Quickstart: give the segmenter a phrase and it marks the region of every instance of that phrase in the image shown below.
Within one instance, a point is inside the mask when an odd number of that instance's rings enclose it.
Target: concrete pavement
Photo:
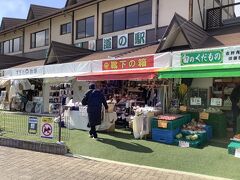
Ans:
[[[142,179],[146,180],[148,179],[155,180],[188,180],[219,179],[213,177],[205,176],[194,174],[168,170],[146,167],[125,164],[123,163],[116,163],[109,161],[104,161],[85,158],[78,158],[63,156],[49,154],[30,151],[11,148],[5,147],[0,146],[0,180],[42,180],[57,179],[57,180],[68,179],[69,180],[74,179],[85,180],[83,179],[92,180],[112,180],[123,179],[132,180],[130,179],[138,180]]]

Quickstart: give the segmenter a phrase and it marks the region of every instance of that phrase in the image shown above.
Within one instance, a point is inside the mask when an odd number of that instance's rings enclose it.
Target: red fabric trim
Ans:
[[[102,73],[93,75],[83,76],[78,76],[77,79],[79,81],[84,81],[82,80],[89,81],[96,81],[113,80],[138,80],[149,79],[153,79],[155,77],[156,73],[153,72],[149,73],[122,73],[116,74],[116,72],[114,73],[110,73],[112,74],[106,73]]]

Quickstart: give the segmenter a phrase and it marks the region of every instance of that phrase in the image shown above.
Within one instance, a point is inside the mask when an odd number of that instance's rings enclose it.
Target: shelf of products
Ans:
[[[49,101],[49,113],[54,114],[59,114],[60,112],[61,106],[66,104],[66,100],[67,98],[69,99],[71,98],[73,94],[72,87],[71,83],[62,83],[58,85],[54,85],[50,86]]]

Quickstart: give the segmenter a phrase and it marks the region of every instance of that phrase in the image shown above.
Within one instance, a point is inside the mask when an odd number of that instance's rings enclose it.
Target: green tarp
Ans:
[[[240,64],[232,64],[230,65],[225,65],[205,66],[191,66],[185,67],[175,68],[169,69],[171,70],[163,71],[159,72],[159,78],[200,78],[219,77],[240,77]]]

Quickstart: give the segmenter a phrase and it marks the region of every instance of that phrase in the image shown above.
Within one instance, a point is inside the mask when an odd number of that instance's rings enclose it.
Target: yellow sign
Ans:
[[[209,118],[209,113],[203,112],[201,113],[200,114],[200,119],[204,120],[208,120]]]
[[[180,111],[185,112],[187,111],[187,106],[180,106]]]
[[[168,122],[167,121],[159,120],[158,121],[158,127],[163,128],[167,128]]]

